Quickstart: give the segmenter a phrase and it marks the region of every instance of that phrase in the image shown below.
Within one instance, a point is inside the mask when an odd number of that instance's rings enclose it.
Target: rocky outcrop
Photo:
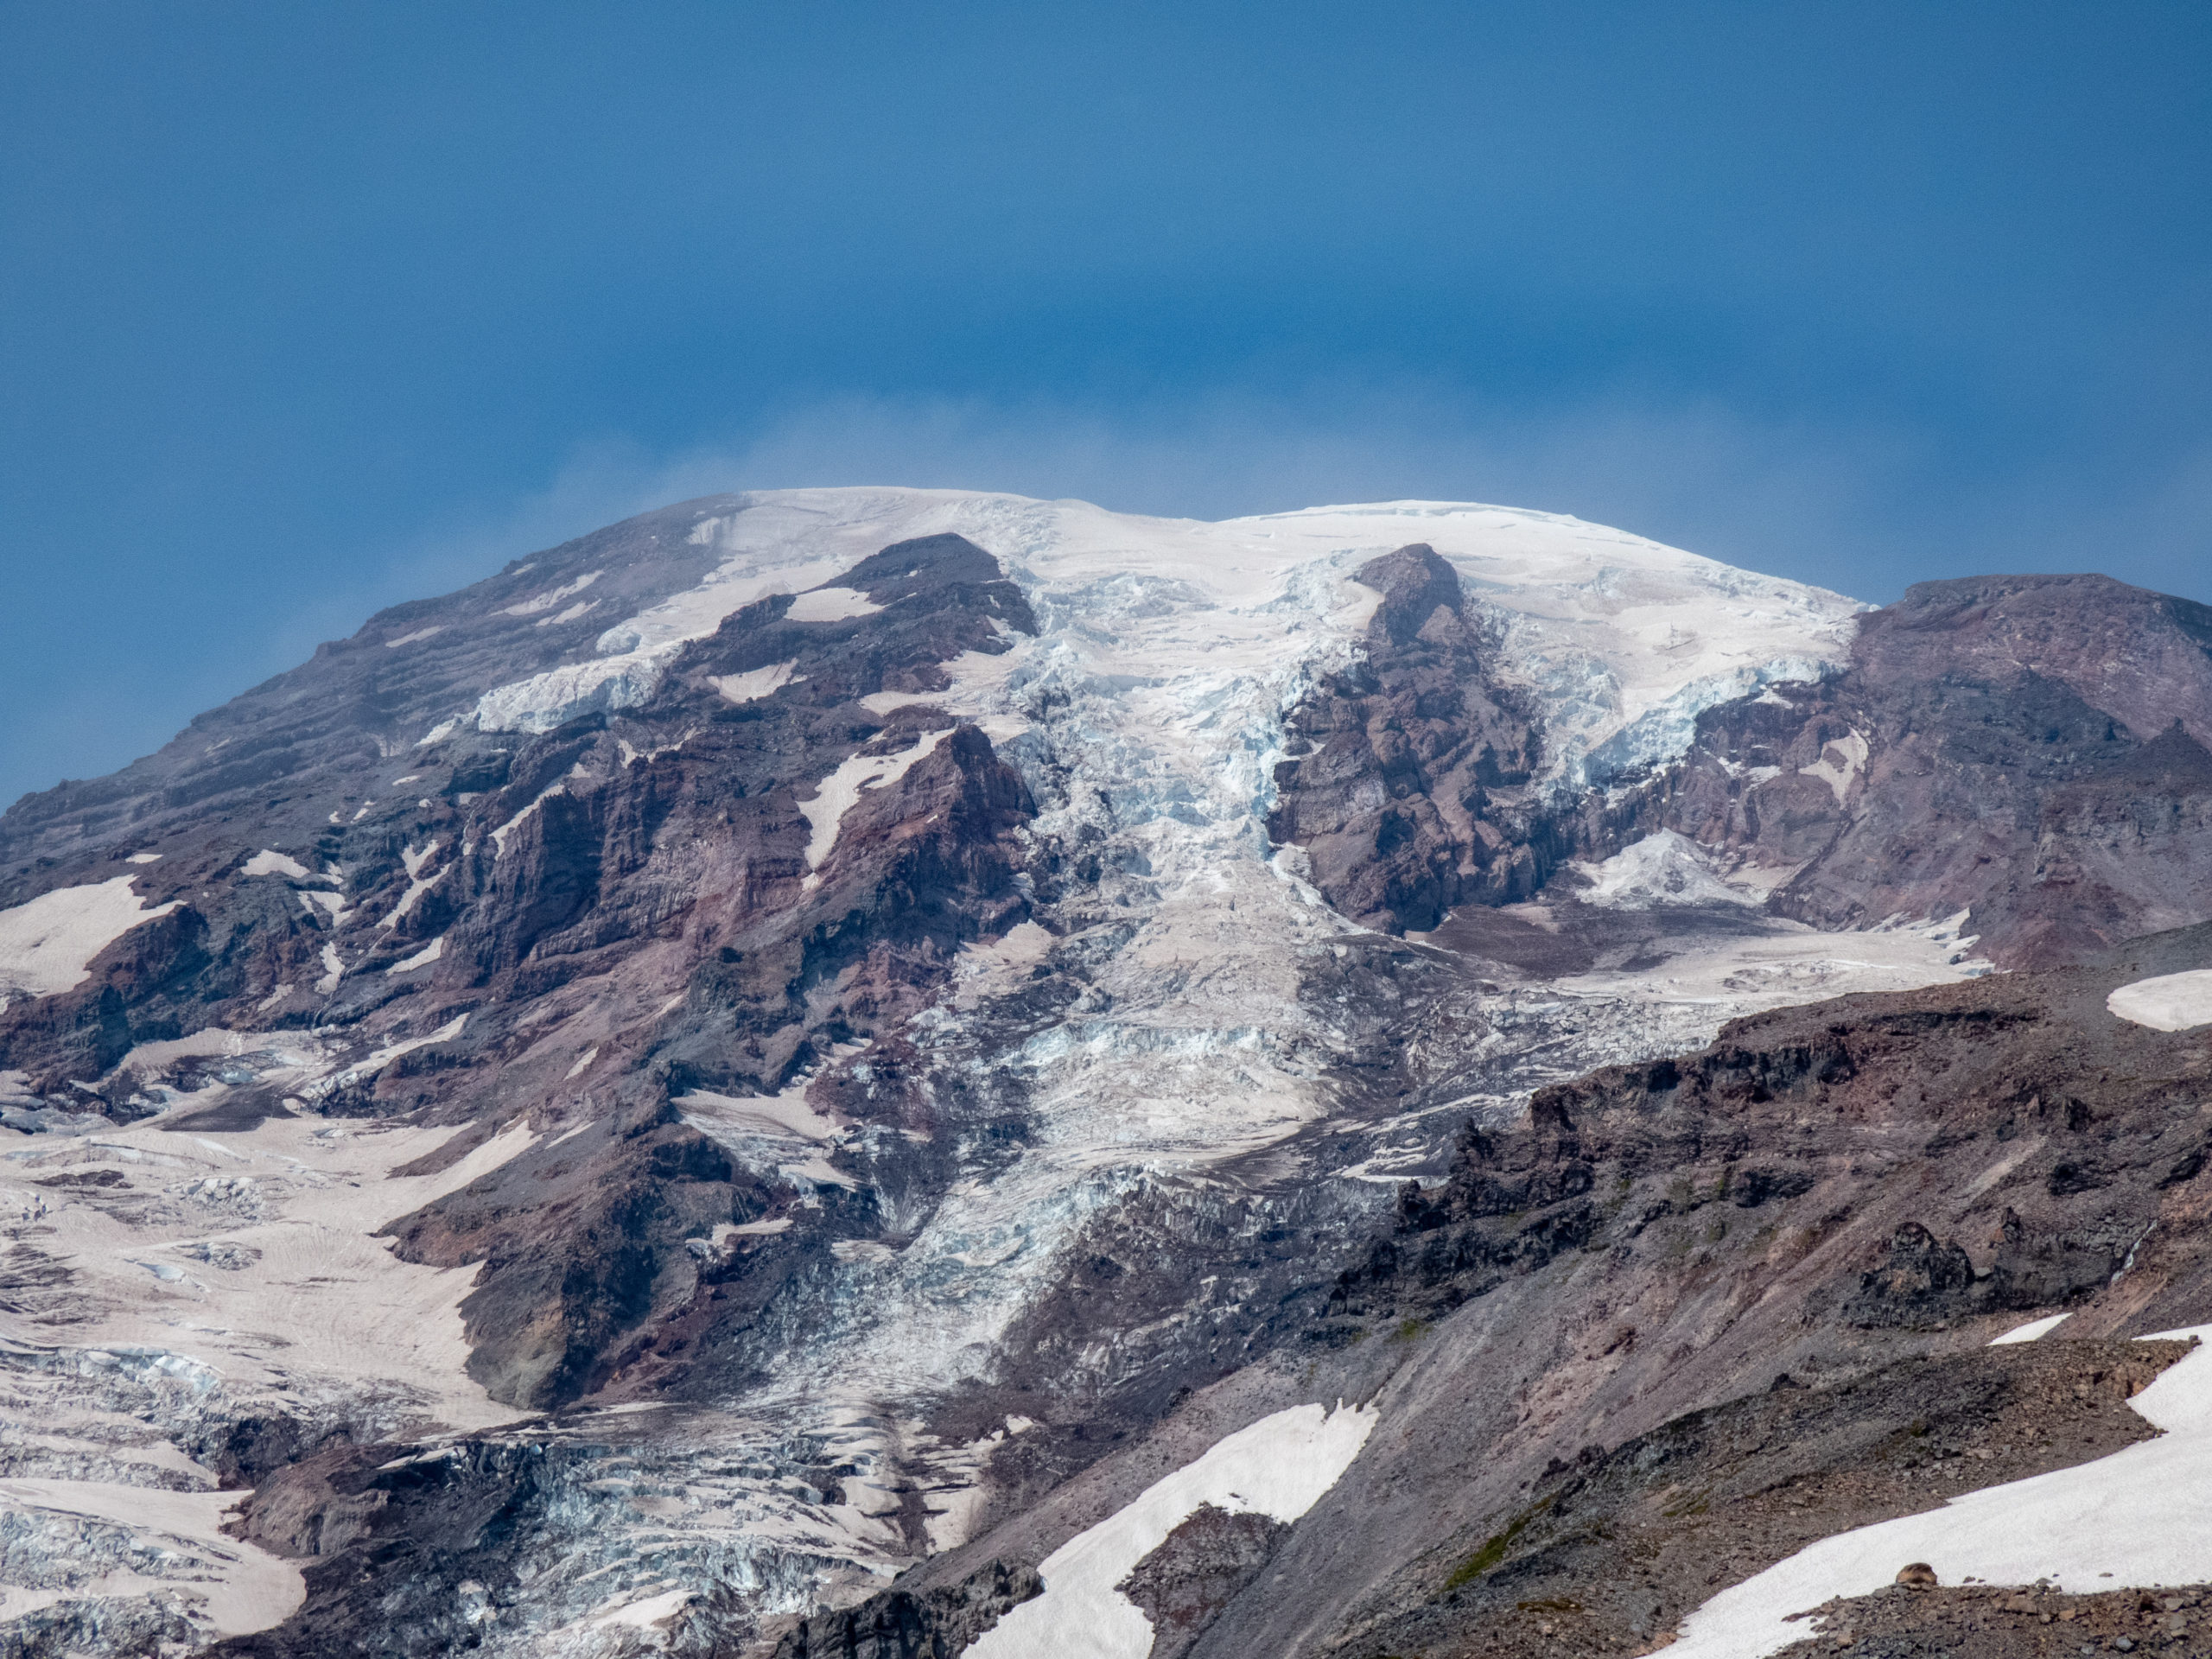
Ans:
[[[1379,594],[1359,658],[1350,669],[1325,679],[1292,711],[1268,833],[1306,850],[1314,882],[1344,914],[1395,931],[1433,929],[1454,904],[1505,904],[1530,895],[1551,872],[1558,854],[1545,817],[1531,809],[1526,788],[1540,761],[1540,730],[1529,698],[1497,677],[1497,632],[1467,604],[1458,573],[1427,545],[1414,543],[1361,566],[1354,580]]]
[[[2202,1154],[2212,1065],[2200,1035],[2154,1032],[2113,1017],[2103,1001],[2115,984],[2212,963],[2212,930],[2199,928],[2139,943],[2091,968],[1996,976],[1904,996],[1858,997],[1739,1020],[1704,1052],[1538,1091],[1528,1119],[1469,1127],[1447,1181],[1402,1190],[1393,1228],[1338,1278],[1329,1307],[1301,1342],[1369,1373],[1395,1433],[1299,1525],[1269,1570],[1269,1590],[1235,1600],[1193,1650],[1201,1656],[1276,1649],[1371,1655],[1497,1636],[1500,1654],[1537,1640],[1529,1607],[1563,1630],[1599,1614],[1625,1640],[1637,1622],[1600,1567],[1515,1566],[1564,1538],[1634,1540],[1637,1562],[1677,1535],[1719,1537],[1682,1493],[1707,1491],[1707,1476],[1662,1477],[1645,1453],[1662,1427],[1750,1394],[1809,1389],[1812,1410],[1848,1412],[1884,1369],[1974,1350],[2033,1315],[2070,1315],[2044,1347],[2184,1325],[2212,1304]],[[1834,1528],[1814,1515],[1767,1548],[1733,1542],[1643,1613],[1647,1637],[1707,1595]],[[1881,1384],[1891,1401],[1850,1431],[1891,1458],[1916,1415],[1935,1421],[1933,1383]],[[1586,1476],[1592,1461],[1654,1470],[1630,1482],[1652,1497],[1578,1500],[1573,1525],[1552,1518],[1563,1465]],[[1812,1467],[1841,1468],[1830,1446],[1812,1454]],[[1780,1406],[1730,1407],[1763,1420]]]
[[[2212,609],[2096,577],[1994,577],[1926,584],[1860,620],[1847,664],[1822,681],[1774,683],[1703,710],[1687,753],[1606,776],[1603,789],[1529,788],[1547,761],[1543,726],[1525,694],[1497,674],[1497,644],[1450,565],[1419,545],[1363,566],[1359,579],[1383,593],[1356,666],[1317,685],[1289,716],[1293,759],[1279,766],[1272,835],[1306,849],[1316,884],[1345,912],[1390,931],[1432,931],[1452,907],[1512,904],[1543,889],[1570,899],[1582,880],[1560,867],[1605,859],[1659,830],[1680,834],[1770,912],[1829,929],[1968,913],[1981,950],[2007,967],[2082,960],[2129,938],[2206,919],[2212,906]]]
[[[956,1659],[976,1638],[995,1625],[1007,1611],[1039,1594],[1044,1586],[1035,1571],[994,1561],[959,1584],[917,1594],[893,1588],[855,1607],[804,1618],[779,1640],[773,1659]]]
[[[1180,1659],[1227,1605],[1258,1578],[1290,1528],[1264,1514],[1249,1510],[1234,1513],[1205,1503],[1184,1520],[1116,1588],[1145,1614],[1154,1631],[1150,1659]]]
[[[1848,669],[1827,683],[1781,687],[1707,712],[1691,753],[1635,804],[1586,831],[1610,848],[1645,827],[1673,829],[1728,861],[1789,874],[1770,903],[1775,912],[1824,926],[1870,926],[1892,917],[1938,917],[1967,910],[1982,950],[2006,966],[2084,960],[2128,938],[2205,919],[2212,901],[2212,609],[2094,577],[2007,577],[1924,584],[1862,621]]]

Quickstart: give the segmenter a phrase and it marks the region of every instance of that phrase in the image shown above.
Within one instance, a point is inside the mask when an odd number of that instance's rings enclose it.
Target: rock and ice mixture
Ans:
[[[2063,698],[2119,695],[2056,657],[2064,636],[2013,629],[2040,704],[2011,728],[1948,680],[1957,707],[1923,706],[1913,653],[1972,606],[1891,613],[1554,514],[1414,501],[1196,524],[990,494],[868,488],[772,493],[683,504],[548,551],[461,594],[396,609],[115,778],[31,798],[0,820],[0,1096],[16,1408],[54,1433],[0,1471],[0,1501],[52,1534],[100,1526],[114,1565],[73,1580],[53,1545],[11,1617],[138,1618],[148,1638],[191,1643],[260,1618],[277,1651],[313,1651],[374,1631],[396,1649],[607,1655],[776,1642],[793,1618],[856,1602],[918,1562],[963,1562],[1094,1466],[1111,1473],[1229,1392],[1231,1428],[1099,1517],[1039,1519],[1016,1551],[1046,1586],[984,1639],[1146,1652],[1152,1618],[1120,1587],[1142,1566],[1154,1609],[1181,1605],[1160,1562],[1292,1548],[1310,1507],[1344,1501],[1373,1458],[1382,1372],[1423,1338],[1355,1329],[1342,1300],[1431,1214],[1403,1184],[1459,1178],[1469,1141],[1526,1122],[1530,1096],[1604,1065],[1662,1068],[1747,1014],[1856,993],[1945,995],[2088,936],[2063,907],[2094,887],[2096,927],[2185,920],[2144,872],[2194,867],[2193,819],[2116,841],[2099,790],[2188,785],[2196,704],[2089,719]],[[2007,887],[1995,829],[1952,859],[1956,805],[1998,785],[2019,796],[2011,814],[2095,880]],[[2113,1013],[2164,1032],[2186,1014],[2185,970],[2113,991]],[[126,1537],[108,1489],[137,1484],[202,1504]],[[1479,1300],[1533,1256],[1484,1244],[1446,1276]],[[1802,1191],[1764,1165],[1721,1195],[1745,1213]],[[344,1572],[296,1576],[315,1557],[385,1561],[391,1605]],[[1497,1199],[1509,1215],[1580,1194],[1574,1174]],[[1706,1200],[1686,1192],[1627,1220],[1656,1237]],[[1902,1274],[1974,1276],[1933,1240]],[[1650,1361],[1608,1313],[1593,1349]],[[208,1567],[219,1494],[241,1544]],[[2052,774],[2045,734],[2084,733]],[[2039,616],[2039,588],[1991,601]]]

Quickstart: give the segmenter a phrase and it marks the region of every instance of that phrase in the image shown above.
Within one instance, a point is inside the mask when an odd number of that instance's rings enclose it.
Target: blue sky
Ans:
[[[0,3],[0,572],[7,596],[0,797],[113,768],[385,603],[471,581],[505,558],[660,501],[720,488],[880,480],[996,488],[1204,517],[1389,495],[1481,499],[1576,513],[1879,601],[1923,576],[2081,568],[2212,601],[2212,11],[2179,3],[2008,4],[836,4]]]

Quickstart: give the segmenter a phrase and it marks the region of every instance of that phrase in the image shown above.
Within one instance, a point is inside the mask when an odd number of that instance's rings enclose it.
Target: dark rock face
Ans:
[[[2083,960],[2126,939],[2206,919],[2212,902],[2212,609],[2095,577],[2005,577],[1921,584],[1896,605],[1864,617],[1846,670],[1821,684],[1779,685],[1705,711],[1686,757],[1587,794],[1533,795],[1526,786],[1543,760],[1541,720],[1488,668],[1494,646],[1445,562],[1416,545],[1363,567],[1360,580],[1383,590],[1359,668],[1316,688],[1289,722],[1306,753],[1281,767],[1271,835],[1307,849],[1316,884],[1347,914],[1391,931],[1433,929],[1451,906],[1509,904],[1535,893],[1569,858],[1602,858],[1661,828],[1677,832],[1725,861],[1794,874],[1770,901],[1772,912],[1830,929],[1969,912],[1983,951],[2007,967]]]
[[[1325,681],[1299,705],[1288,722],[1293,756],[1275,771],[1279,804],[1268,823],[1274,838],[1306,849],[1315,884],[1348,916],[1395,931],[1433,929],[1455,903],[1502,904],[1529,897],[1551,872],[1558,850],[1524,796],[1539,757],[1539,728],[1528,701],[1491,672],[1496,632],[1469,610],[1456,571],[1426,544],[1414,544],[1362,566],[1355,579],[1382,594],[1367,629],[1365,658],[1355,669]]]
[[[1863,621],[1848,671],[1827,684],[1789,687],[1707,712],[1690,757],[1648,791],[1629,821],[1674,829],[1701,844],[1772,865],[1804,865],[1772,901],[1775,911],[1823,926],[1867,926],[1892,916],[1942,916],[1968,908],[1983,950],[2007,966],[2083,960],[2127,938],[2205,919],[2212,889],[2212,610],[2095,577],[1987,578],[1922,585]]]
[[[1180,1659],[1225,1606],[1256,1579],[1290,1528],[1264,1514],[1250,1511],[1233,1514],[1207,1503],[1186,1518],[1116,1588],[1144,1612],[1154,1629],[1152,1659]]]
[[[954,1659],[1012,1608],[1041,1593],[1044,1583],[1033,1569],[994,1561],[957,1586],[937,1588],[918,1595],[894,1588],[850,1609],[804,1618],[777,1643],[773,1659]]]

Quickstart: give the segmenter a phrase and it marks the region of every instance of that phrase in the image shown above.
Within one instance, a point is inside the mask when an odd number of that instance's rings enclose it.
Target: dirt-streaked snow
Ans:
[[[2115,1016],[2147,1027],[2169,1032],[2182,1031],[2212,1023],[2212,969],[2160,976],[2141,980],[2112,991],[2106,1004]]]
[[[797,659],[731,675],[717,677],[712,681],[720,693],[728,702],[741,704],[764,699],[791,681]]]
[[[1141,1659],[1151,1651],[1154,1633],[1148,1618],[1115,1587],[1183,1521],[1208,1503],[1231,1513],[1258,1511],[1286,1523],[1295,1521],[1318,1503],[1356,1459],[1379,1419],[1378,1412],[1340,1406],[1332,1413],[1317,1402],[1276,1413],[1226,1437],[1196,1460],[1156,1483],[1128,1506],[1069,1541],[1039,1564],[1046,1592],[1012,1610],[966,1650],[969,1659]]]
[[[1974,1578],[1988,1584],[2026,1586],[2042,1579],[2073,1593],[2201,1583],[2212,1577],[2212,1325],[2158,1334],[2201,1344],[2127,1403],[2164,1434],[2086,1464],[1961,1495],[1937,1510],[1846,1532],[1822,1541],[1710,1599],[1688,1618],[1669,1659],[1760,1659],[1813,1634],[1799,1616],[1834,1598],[1868,1595],[1891,1584],[1907,1562],[1926,1562],[1946,1586]]]
[[[785,620],[792,622],[827,622],[856,618],[875,613],[885,608],[855,589],[834,587],[811,590],[798,595],[785,613]]]
[[[124,1529],[173,1572],[159,1577],[130,1571],[90,1573],[67,1590],[0,1586],[0,1621],[10,1620],[67,1599],[183,1592],[216,1636],[229,1637],[266,1630],[283,1621],[305,1599],[300,1567],[225,1532],[224,1525],[251,1492],[242,1491],[181,1491],[133,1484],[15,1478],[0,1479],[0,1511],[34,1526],[48,1516],[90,1519]]]
[[[101,883],[53,890],[14,908],[0,912],[0,992],[46,995],[73,988],[89,976],[91,962],[105,948],[130,930],[178,908],[176,900],[149,908],[134,890],[135,876],[120,876]]]
[[[1673,830],[1661,830],[1643,837],[1601,863],[1577,867],[1592,884],[1578,896],[1587,904],[1641,910],[1655,905],[1723,903],[1756,906],[1764,904],[1771,884],[1756,880],[1733,884],[1714,868],[1712,858],[1701,849]]]

